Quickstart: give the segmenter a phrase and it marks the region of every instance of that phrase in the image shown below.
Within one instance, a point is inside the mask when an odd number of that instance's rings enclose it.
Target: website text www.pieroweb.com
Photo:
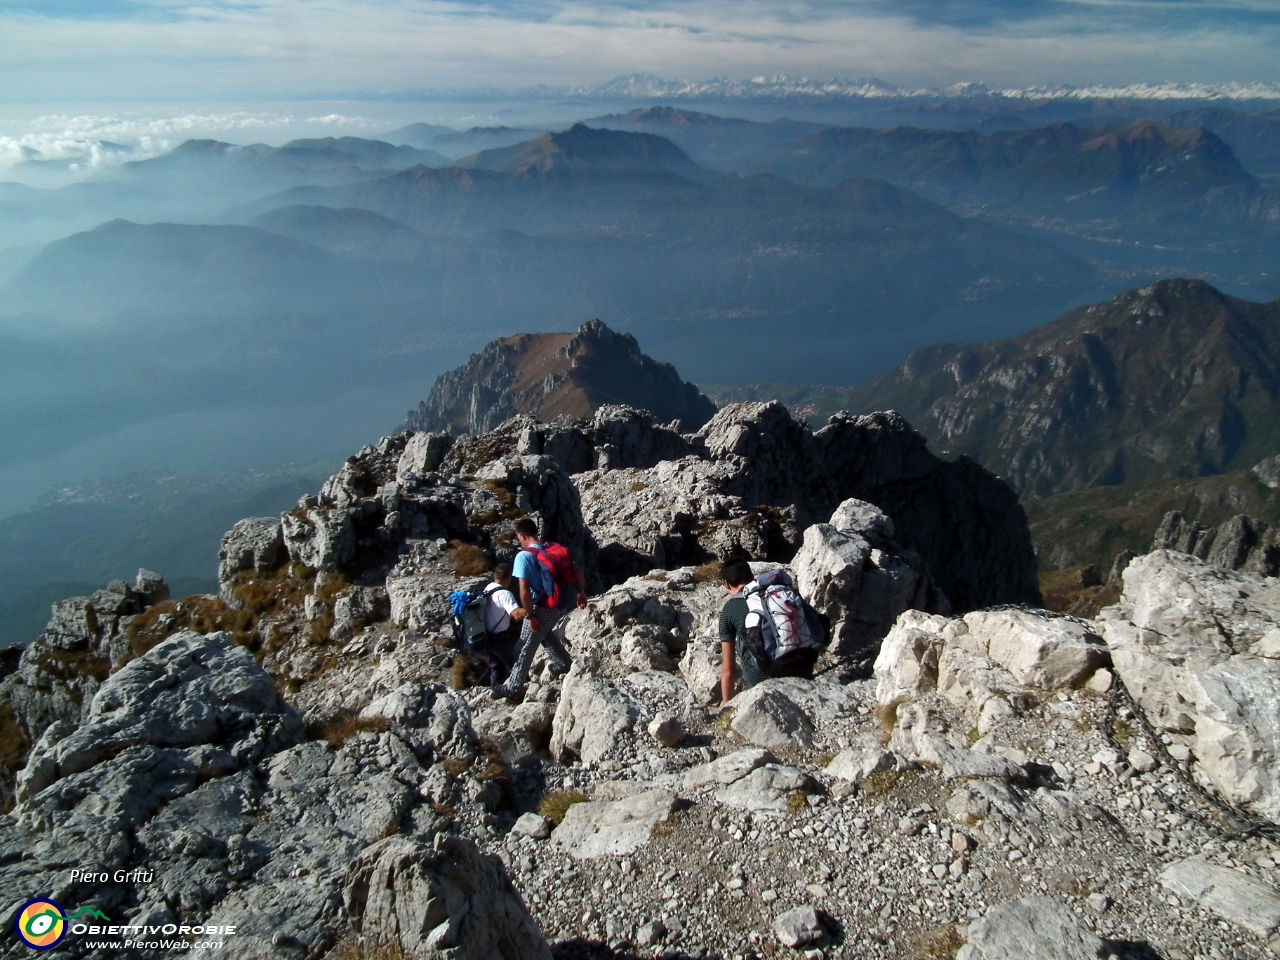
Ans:
[[[14,916],[14,935],[32,951],[44,952],[76,939],[81,950],[118,950],[123,951],[160,950],[209,952],[219,950],[237,932],[234,925],[178,923],[130,923],[113,920],[108,914],[91,903],[98,899],[91,894],[86,899],[92,902],[70,908],[49,897],[35,897],[24,903]],[[115,883],[150,883],[154,878],[153,871],[137,870],[100,873],[76,870],[71,871],[71,886],[94,882],[105,886]]]

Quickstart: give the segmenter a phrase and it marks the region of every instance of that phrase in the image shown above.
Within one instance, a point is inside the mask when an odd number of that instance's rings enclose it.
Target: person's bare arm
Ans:
[[[519,591],[522,610],[523,618],[528,620],[532,628],[536,631],[540,628],[534,613],[534,603],[528,582],[525,578],[520,578],[519,583]]]
[[[578,588],[577,608],[582,609],[588,605],[587,600],[587,591],[584,572],[580,564],[575,561],[573,566]]]
[[[732,642],[721,642],[722,658],[720,682],[721,686],[721,705],[728,703],[733,697],[736,680],[735,648]]]

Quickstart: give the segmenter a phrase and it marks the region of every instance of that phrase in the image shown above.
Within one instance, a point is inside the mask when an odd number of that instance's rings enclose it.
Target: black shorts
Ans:
[[[819,651],[811,649],[793,651],[769,662],[764,672],[771,677],[789,677],[808,678],[812,677]]]

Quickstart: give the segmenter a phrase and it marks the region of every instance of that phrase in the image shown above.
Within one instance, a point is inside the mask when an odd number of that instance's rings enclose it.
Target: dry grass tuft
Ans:
[[[480,576],[490,571],[490,562],[484,553],[479,547],[459,540],[453,540],[450,544],[449,552],[453,560],[455,572],[458,576]]]
[[[544,794],[537,811],[539,815],[549,820],[557,826],[562,823],[569,807],[577,803],[585,802],[589,799],[579,791],[560,791]]]
[[[480,684],[484,673],[483,667],[479,659],[462,654],[454,657],[450,669],[450,686],[455,690],[462,691]]]
[[[735,710],[731,708],[722,709],[715,719],[714,724],[717,731],[724,733],[730,732]]]
[[[954,960],[957,953],[965,944],[965,939],[961,937],[954,925],[948,925],[926,932],[915,945],[914,960]]]
[[[23,766],[32,745],[21,725],[9,701],[0,702],[0,765],[15,772]]]
[[[226,631],[236,644],[260,653],[261,641],[258,626],[264,618],[280,615],[301,606],[313,587],[316,573],[301,564],[287,564],[278,570],[263,574],[252,571],[240,572],[232,581],[231,588],[242,609],[231,609],[217,597],[197,596],[157,604],[130,621],[127,631],[131,653],[127,659],[142,655],[180,630],[189,629],[199,633]],[[333,595],[349,585],[343,578],[331,574],[321,589],[331,606]],[[331,612],[326,623],[318,621],[310,626],[313,639],[322,632],[325,640],[332,625]]]
[[[695,567],[692,573],[693,582],[698,583],[717,583],[721,581],[720,570],[720,562],[714,560]]]
[[[72,680],[86,675],[102,683],[111,673],[111,663],[109,658],[94,656],[89,650],[71,651],[56,648],[50,648],[39,654],[34,663],[44,671],[62,680]]]
[[[882,794],[889,792],[899,779],[898,773],[893,769],[874,773],[864,778],[860,784],[861,791],[866,795],[870,796]]]
[[[471,764],[465,761],[454,759],[448,759],[440,762],[447,773],[451,776],[460,776],[470,770]]]
[[[807,798],[808,794],[802,790],[795,790],[787,793],[786,798],[786,804],[788,812],[793,816],[799,814],[808,808]]]
[[[390,727],[388,721],[381,717],[362,719],[349,712],[338,715],[328,721],[307,726],[311,739],[323,739],[336,749],[340,747],[351,737],[363,732],[382,733]]]

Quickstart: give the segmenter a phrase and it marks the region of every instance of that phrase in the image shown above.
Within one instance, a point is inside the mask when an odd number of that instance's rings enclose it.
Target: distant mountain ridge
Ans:
[[[1264,190],[1219,137],[1204,129],[1175,127],[1153,120],[1141,120],[1121,126],[1098,128],[1059,123],[1031,130],[992,133],[936,131],[913,128],[829,128],[792,143],[767,167],[776,174],[803,184],[832,185],[853,176],[882,178],[952,207],[1023,221],[1044,217],[1125,232],[1173,227],[1201,231],[1207,226],[1275,232],[1280,229],[1280,197]]]
[[[1009,340],[984,344],[938,344],[914,352],[901,367],[843,394],[854,411],[896,409],[911,421],[941,455],[968,455],[1008,481],[1027,500],[1090,487],[1210,475],[1251,466],[1280,450],[1280,301],[1258,304],[1227,296],[1200,280],[1169,280],[1123,294],[1111,301],[1073,310],[1048,325]]]
[[[523,334],[492,342],[461,366],[438,377],[427,399],[409,414],[403,429],[460,433],[486,433],[515,415],[526,414],[547,422],[563,416],[588,419],[596,409],[607,404],[622,404],[648,410],[660,422],[680,420],[685,430],[696,430],[714,415],[717,407],[690,383],[684,382],[671,364],[658,362],[642,353],[634,336],[614,332],[596,318],[582,325],[575,334]]]
[[[457,166],[482,169],[519,176],[575,171],[622,171],[638,173],[697,173],[699,167],[670,140],[652,134],[607,130],[593,130],[581,123],[559,133],[547,133],[527,142],[483,151],[458,161]]]

